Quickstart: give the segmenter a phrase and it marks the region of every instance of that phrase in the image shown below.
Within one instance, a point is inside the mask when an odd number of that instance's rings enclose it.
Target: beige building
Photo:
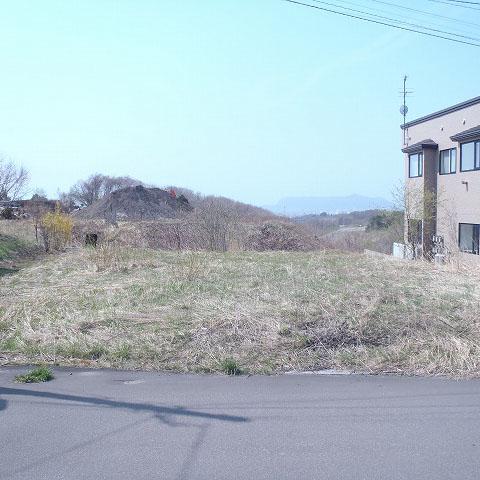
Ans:
[[[402,126],[404,137],[402,150],[405,154],[406,202],[406,225],[406,241],[413,245],[418,237],[418,250],[424,254],[435,252],[451,254],[458,254],[462,257],[480,261],[480,247],[479,243],[480,231],[480,96],[409,122]]]

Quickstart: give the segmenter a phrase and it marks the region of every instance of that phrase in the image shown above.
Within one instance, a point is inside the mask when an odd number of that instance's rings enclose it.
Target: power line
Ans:
[[[472,46],[480,47],[480,44],[449,37],[426,32],[389,23],[364,17],[337,11],[323,7],[318,6],[309,4],[294,0],[281,0],[286,2],[311,8],[347,17],[368,22],[386,26],[394,28],[401,30],[408,31],[431,37],[438,38]],[[450,33],[444,32],[448,35]]]
[[[472,22],[466,22],[459,19],[441,15],[437,15],[429,11],[424,11],[402,6],[395,3],[388,2],[377,0],[372,0],[377,3],[394,7],[388,10],[365,5],[363,2],[361,4],[346,0],[341,0],[341,5],[346,4],[353,5],[364,9],[370,12],[380,12],[395,17],[395,20],[402,19],[412,20],[421,23],[421,27],[423,30],[423,25],[427,25],[431,27],[437,27],[443,30],[448,29],[449,33],[454,32],[461,34],[476,35],[480,28],[480,23],[476,24]],[[419,12],[422,15],[430,15],[433,17],[438,17],[448,21],[448,26],[445,21],[440,22],[430,21],[430,19],[422,18],[417,18],[407,11]],[[396,8],[407,10],[405,14],[395,11]],[[461,25],[455,25],[455,21],[465,25],[462,29]],[[312,0],[308,0],[310,3]],[[454,23],[450,26],[449,24]],[[339,2],[340,0],[335,0]]]
[[[395,19],[402,18],[409,20],[413,20],[417,22],[429,21],[428,26],[435,26],[443,29],[447,28],[445,22],[431,22],[426,19],[412,17],[412,14],[407,13],[409,11],[442,19],[443,20],[447,20],[453,24],[449,30],[464,34],[475,35],[480,27],[480,23],[476,23],[464,21],[457,18],[450,17],[433,13],[429,11],[420,10],[389,2],[378,0],[370,0],[376,3],[393,7],[393,9],[400,9],[408,11],[404,14],[390,10],[372,7],[346,0],[342,0],[341,4],[347,4],[366,9],[370,12],[373,11],[395,16]],[[465,31],[459,26],[455,25],[454,22],[466,25],[467,31]],[[470,32],[474,27],[474,31]],[[311,2],[313,0],[307,0]]]
[[[370,13],[365,11],[353,9],[348,7],[344,7],[340,5],[323,1],[324,0],[309,0],[311,1],[325,5],[334,7],[366,15],[371,16],[384,20],[392,21],[393,22],[398,23],[412,27],[421,28],[422,30],[426,30],[438,33],[446,34],[452,36],[463,38],[475,41],[480,43],[480,38],[449,32],[442,30],[424,26],[418,24],[407,22],[393,18],[375,14]]]
[[[480,11],[480,9],[470,6],[458,3],[458,4],[450,2],[452,1],[440,0],[426,0],[435,3],[448,5],[450,6],[454,6],[466,9],[468,9],[476,11]]]
[[[480,27],[479,23],[470,22],[465,20],[452,17],[414,8],[410,7],[380,0],[369,0],[376,3],[394,7],[397,8],[414,12],[447,20],[477,27]],[[347,2],[350,3],[352,2]]]
[[[453,3],[470,4],[476,5],[480,5],[480,2],[465,1],[459,0],[446,0]]]

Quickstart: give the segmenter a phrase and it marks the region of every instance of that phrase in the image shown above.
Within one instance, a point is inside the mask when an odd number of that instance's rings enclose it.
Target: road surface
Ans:
[[[480,476],[480,381],[396,377],[299,375],[235,377],[179,375],[101,370],[94,371],[55,369],[56,379],[48,383],[23,385],[13,383],[13,377],[26,368],[0,368],[0,478],[39,480],[121,479],[272,480],[338,479],[345,480],[447,479],[478,480]]]

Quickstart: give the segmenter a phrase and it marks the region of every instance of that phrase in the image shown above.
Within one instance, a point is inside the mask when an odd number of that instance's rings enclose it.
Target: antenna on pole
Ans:
[[[406,145],[406,116],[408,112],[408,108],[406,104],[406,99],[409,94],[413,93],[413,91],[408,91],[406,87],[407,79],[407,75],[405,75],[403,81],[403,90],[399,93],[403,95],[403,103],[400,108],[400,113],[402,114],[403,118],[403,144]]]

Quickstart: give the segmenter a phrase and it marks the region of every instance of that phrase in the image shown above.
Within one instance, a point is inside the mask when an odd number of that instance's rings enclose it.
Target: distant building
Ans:
[[[435,206],[431,215],[423,215],[419,211],[415,221],[406,222],[406,240],[417,233],[420,237],[420,247],[422,255],[434,251],[441,245],[446,252],[459,252],[464,257],[480,258],[480,117],[480,96],[406,123],[404,128],[405,140],[402,150],[405,155],[405,166],[406,188],[415,189],[424,197],[436,198]]]

